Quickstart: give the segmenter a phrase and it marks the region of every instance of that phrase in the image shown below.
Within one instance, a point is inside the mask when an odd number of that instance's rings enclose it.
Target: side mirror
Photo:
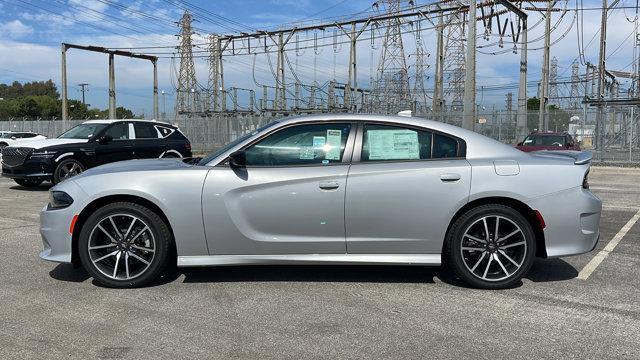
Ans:
[[[98,138],[97,141],[99,144],[103,145],[107,144],[113,140],[113,137],[109,135],[103,135]]]
[[[569,142],[565,145],[568,147],[574,147],[575,145],[576,144],[572,141]]]
[[[12,135],[11,140],[16,140],[17,139],[14,135],[13,137]]]
[[[244,151],[240,150],[234,152],[229,155],[229,163],[231,167],[239,168],[242,167],[246,166],[246,155]]]
[[[517,146],[522,146],[523,144],[523,142],[519,142],[518,141]]]

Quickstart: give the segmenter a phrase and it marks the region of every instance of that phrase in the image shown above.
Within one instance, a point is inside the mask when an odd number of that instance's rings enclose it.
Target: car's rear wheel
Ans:
[[[530,268],[536,253],[536,248],[535,236],[529,222],[516,210],[508,206],[497,204],[490,204],[477,207],[466,212],[455,221],[448,234],[443,253],[443,260],[459,277],[472,286],[487,289],[498,289],[510,287],[517,283]]]
[[[14,179],[15,182],[19,185],[25,187],[36,187],[40,185],[43,181],[44,180],[30,179]]]
[[[101,207],[90,216],[84,224],[81,230],[78,246],[80,258],[84,267],[93,277],[96,281],[106,286],[119,288],[143,286],[158,277],[167,265],[172,237],[167,224],[153,211],[139,204],[127,202],[118,202]]]
[[[56,184],[67,179],[82,173],[85,169],[84,165],[79,161],[75,159],[65,159],[58,164],[55,169],[53,177],[53,184]]]

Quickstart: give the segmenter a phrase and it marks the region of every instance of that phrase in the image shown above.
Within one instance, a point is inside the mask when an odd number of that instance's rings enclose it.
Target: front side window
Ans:
[[[341,162],[344,152],[351,125],[347,123],[331,123],[327,124],[308,124],[289,127],[268,136],[245,150],[247,166],[277,166],[324,165]]]
[[[129,139],[129,125],[126,123],[116,123],[106,130],[105,135],[108,135],[112,137],[112,139],[117,140],[125,140]]]

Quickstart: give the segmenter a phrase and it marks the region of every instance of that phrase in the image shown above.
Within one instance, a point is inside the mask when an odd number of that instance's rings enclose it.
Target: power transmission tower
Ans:
[[[208,109],[215,112],[222,111],[226,111],[226,94],[224,88],[222,65],[222,58],[221,43],[217,34],[210,34],[208,38],[208,46],[209,56],[208,60],[209,64],[208,91],[208,100],[206,105]]]
[[[82,97],[82,104],[85,105],[86,105],[85,100],[85,91],[88,91],[84,89],[86,88],[85,87],[90,85],[87,83],[81,83],[76,85],[81,87]]]
[[[193,55],[192,50],[192,44],[191,37],[193,33],[191,25],[193,19],[189,12],[185,11],[179,23],[180,31],[178,36],[180,40],[180,45],[178,52],[180,60],[180,64],[177,82],[176,95],[176,118],[181,114],[197,112],[197,85]]]
[[[376,94],[377,100],[377,104],[381,107],[380,111],[386,113],[391,113],[406,109],[410,101],[408,74],[402,39],[400,18],[392,17],[387,22],[387,27],[384,39],[383,47],[378,68],[378,76]],[[397,15],[400,11],[400,0],[385,0],[388,15]]]
[[[580,85],[579,69],[579,65],[577,61],[574,61],[572,65],[571,71],[571,77],[570,100],[570,109],[576,110],[581,102],[580,99],[579,85]]]
[[[551,61],[549,73],[549,93],[548,97],[551,99],[550,103],[553,103],[559,106],[560,102],[558,98],[558,61],[555,56]]]
[[[449,24],[446,29],[447,31],[445,37],[446,39],[444,47],[446,50],[444,68],[444,78],[447,83],[444,93],[449,96],[451,109],[455,111],[461,111],[463,103],[465,83],[464,85],[465,71],[465,44],[464,13],[456,12],[449,16],[446,22]]]
[[[427,77],[425,73],[429,66],[424,58],[430,56],[424,47],[421,36],[421,23],[417,21],[416,38],[416,50],[414,54],[414,84],[412,94],[413,94],[414,108],[414,113],[419,111],[426,113],[428,97],[424,87],[424,83]]]

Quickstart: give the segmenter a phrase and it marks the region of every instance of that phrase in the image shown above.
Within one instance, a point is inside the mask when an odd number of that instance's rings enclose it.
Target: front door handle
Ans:
[[[321,181],[319,184],[319,188],[325,190],[333,190],[339,188],[339,183],[336,181]]]
[[[460,174],[452,173],[448,173],[444,174],[441,174],[440,177],[441,181],[446,182],[454,182],[460,180],[461,178]]]

